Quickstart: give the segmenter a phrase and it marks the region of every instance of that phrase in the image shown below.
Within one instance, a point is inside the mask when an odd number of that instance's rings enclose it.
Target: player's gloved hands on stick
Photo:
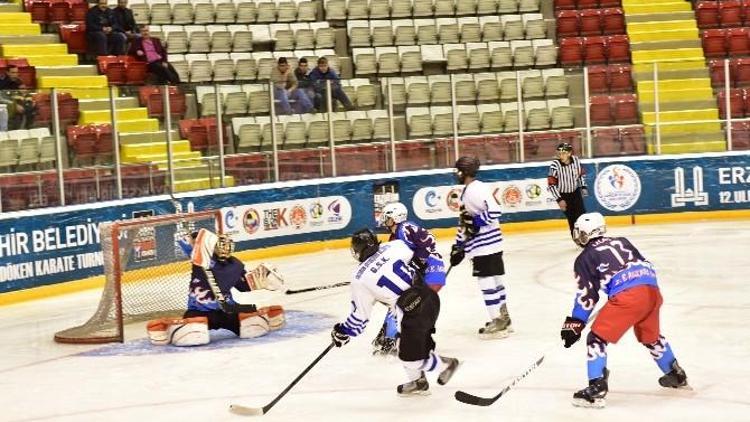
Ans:
[[[450,265],[455,266],[459,265],[465,257],[465,252],[462,246],[457,244],[453,244],[450,255]]]
[[[343,328],[340,323],[335,324],[331,333],[331,337],[336,347],[341,347],[349,342],[350,338],[349,335],[343,332]]]
[[[564,342],[564,347],[569,348],[581,338],[581,334],[585,326],[585,322],[573,317],[568,316],[565,320],[560,333],[561,337]]]
[[[475,225],[474,218],[471,214],[464,210],[462,210],[459,218],[460,224],[465,230],[468,236],[474,236],[478,231],[478,227]]]

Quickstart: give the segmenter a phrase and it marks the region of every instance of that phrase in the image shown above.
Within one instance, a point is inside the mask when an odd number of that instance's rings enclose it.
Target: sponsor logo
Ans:
[[[235,218],[234,210],[231,209],[226,212],[224,219],[224,223],[228,233],[229,232],[234,231],[234,230],[236,226],[236,216]]]
[[[424,199],[425,201],[425,205],[430,208],[433,208],[438,206],[440,198],[438,194],[433,190],[431,188],[426,194]]]
[[[526,187],[525,192],[528,199],[533,200],[537,199],[541,196],[542,192],[542,188],[537,184],[530,184]]]
[[[301,206],[295,205],[292,209],[290,213],[290,221],[295,228],[298,229],[302,228],[306,224],[307,217],[305,209]]]
[[[261,223],[259,212],[252,208],[250,208],[243,214],[243,226],[246,232],[250,235],[254,234],[259,228]]]
[[[595,192],[597,199],[602,206],[608,210],[613,211],[623,211],[629,209],[636,203],[640,196],[641,190],[641,183],[639,177],[635,171],[629,167],[621,164],[616,164],[605,167],[597,176],[595,182]]]
[[[310,218],[310,226],[320,226],[325,222],[322,220],[324,212],[324,206],[319,202],[317,201],[311,204],[310,203],[308,210],[308,214]]]
[[[264,230],[276,230],[282,227],[289,226],[285,216],[286,208],[271,208],[263,210],[263,222]]]
[[[523,199],[523,195],[521,191],[518,187],[514,185],[510,185],[503,190],[502,195],[502,203],[509,207],[516,207],[520,205]]]
[[[685,171],[681,166],[674,169],[675,193],[671,195],[671,207],[683,207],[692,202],[695,206],[702,206],[709,205],[709,200],[708,193],[703,190],[703,167],[695,166],[692,173],[693,179],[692,189],[686,188]]]
[[[330,214],[326,220],[330,223],[337,223],[342,221],[341,210],[341,202],[337,199],[329,204],[327,208]]]
[[[451,211],[456,212],[460,211],[461,203],[460,199],[462,188],[457,188],[455,187],[451,189],[446,197],[446,204]]]

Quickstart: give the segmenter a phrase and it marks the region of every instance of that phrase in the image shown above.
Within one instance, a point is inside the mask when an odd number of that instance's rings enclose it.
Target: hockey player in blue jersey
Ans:
[[[473,274],[477,279],[490,320],[477,332],[482,339],[504,338],[513,332],[506,302],[506,293],[503,281],[504,269],[502,235],[498,220],[502,214],[500,206],[492,195],[487,185],[476,178],[480,165],[479,160],[474,157],[463,156],[456,161],[455,170],[457,181],[465,186],[461,195],[462,204],[459,219],[459,225],[455,243],[452,247],[450,259],[451,266],[459,265],[466,256],[472,259]]]
[[[435,237],[427,230],[408,220],[408,211],[405,205],[399,202],[395,202],[384,205],[378,222],[390,232],[389,242],[400,238],[415,253],[411,263],[424,271],[424,283],[437,293],[445,284],[446,278],[445,265],[443,259],[436,249]],[[373,354],[388,355],[396,353],[396,340],[397,330],[395,314],[388,312],[379,334],[373,342],[374,350]]]
[[[424,372],[438,373],[437,384],[444,385],[450,380],[459,364],[457,359],[438,355],[435,351],[435,343],[432,337],[440,308],[440,301],[437,293],[422,282],[423,275],[409,265],[415,254],[404,241],[397,239],[381,245],[373,232],[363,228],[352,235],[351,252],[360,265],[355,269],[351,285],[351,298],[352,310],[344,322],[335,324],[331,333],[333,343],[338,347],[348,344],[350,337],[356,337],[365,330],[375,303],[385,304],[396,317],[400,335],[398,356],[408,376],[407,382],[396,387],[397,393],[402,396],[421,395],[429,394],[429,384]]]
[[[223,234],[218,236],[206,229],[202,229],[191,235],[182,235],[177,241],[179,246],[192,262],[191,280],[188,295],[187,310],[181,318],[163,318],[150,321],[147,326],[147,332],[152,343],[156,345],[195,346],[210,343],[209,330],[224,328],[243,338],[257,337],[282,327],[285,322],[283,310],[279,305],[257,309],[255,305],[238,304],[232,297],[231,289],[234,288],[241,292],[263,289],[275,290],[283,287],[283,280],[275,268],[263,263],[251,272],[246,272],[244,264],[232,255],[234,248],[233,242],[229,236]]]
[[[664,375],[658,380],[661,386],[669,388],[688,388],[686,372],[678,364],[670,345],[661,334],[659,316],[662,299],[658,286],[655,269],[627,239],[622,237],[606,237],[606,224],[603,216],[598,213],[588,213],[580,216],[574,224],[573,239],[584,249],[575,260],[574,269],[578,287],[571,316],[566,317],[560,334],[566,348],[578,341],[589,317],[598,301],[600,288],[609,298],[593,323],[587,338],[589,386],[574,394],[573,404],[582,407],[604,407],[606,395],[608,391],[607,344],[617,342],[629,328],[633,327],[635,336],[649,351]]]

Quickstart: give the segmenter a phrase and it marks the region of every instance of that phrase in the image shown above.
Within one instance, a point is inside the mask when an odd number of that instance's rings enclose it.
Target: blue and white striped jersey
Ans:
[[[466,257],[485,256],[497,253],[502,251],[502,234],[499,224],[499,219],[502,214],[500,206],[491,194],[488,185],[478,180],[474,180],[465,187],[461,196],[461,200],[464,207],[473,217],[474,223],[480,230],[472,237],[467,236],[463,229],[459,228],[456,238],[456,243],[464,246]]]
[[[408,264],[414,253],[402,240],[394,240],[381,245],[378,251],[358,266],[354,273],[351,285],[351,299],[352,309],[346,320],[341,324],[344,332],[353,337],[362,333],[365,329],[370,317],[373,305],[379,302],[389,307],[399,321],[401,313],[396,304],[398,297],[406,290],[411,287],[414,276],[414,271]]]

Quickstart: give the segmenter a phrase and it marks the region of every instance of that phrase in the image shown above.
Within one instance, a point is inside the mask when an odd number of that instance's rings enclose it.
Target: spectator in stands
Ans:
[[[128,39],[131,40],[137,36],[138,32],[138,27],[135,21],[133,11],[127,7],[129,1],[125,0],[118,0],[117,5],[112,11],[118,24],[118,30],[125,34]]]
[[[310,72],[308,67],[308,63],[307,59],[303,57],[299,59],[298,66],[294,71],[294,75],[297,79],[298,83],[298,89],[302,90],[309,98],[311,103],[315,101],[315,91],[311,80],[309,74]]]
[[[121,55],[125,54],[125,46],[127,41],[127,37],[120,27],[118,22],[113,12],[107,5],[107,0],[98,0],[97,7],[93,7],[89,9],[86,15],[86,33],[90,51],[98,56],[107,55]]]
[[[322,112],[327,112],[327,106],[326,81],[331,79],[332,93],[331,91],[332,105],[332,110],[336,111],[336,100],[340,101],[348,112],[355,108],[341,87],[340,82],[340,78],[336,71],[330,68],[325,57],[318,58],[317,67],[310,72],[310,79],[314,85],[316,98],[315,103],[316,108]]]
[[[271,79],[274,85],[274,97],[278,102],[279,106],[277,110],[277,114],[292,114],[292,108],[290,104],[290,100],[294,100],[295,104],[295,112],[300,113],[308,113],[312,111],[313,105],[308,96],[301,90],[297,89],[298,83],[295,73],[291,71],[286,57],[279,57],[276,67],[272,70]]]
[[[172,65],[167,62],[167,53],[160,40],[157,38],[150,37],[149,28],[145,25],[140,25],[140,37],[133,39],[128,54],[141,61],[147,62],[147,67],[149,72],[156,76],[158,84],[162,84],[167,83],[175,85],[180,83],[180,77]]]
[[[4,72],[0,72],[0,90],[12,90],[22,88],[24,88],[23,84],[19,77],[18,68],[14,65],[8,65],[6,70]]]

